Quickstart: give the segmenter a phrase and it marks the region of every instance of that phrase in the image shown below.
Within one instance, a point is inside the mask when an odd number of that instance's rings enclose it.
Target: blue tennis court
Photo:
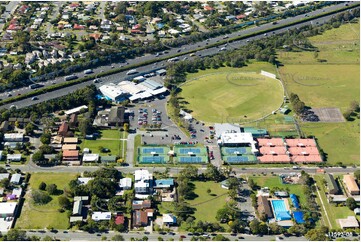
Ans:
[[[201,163],[203,162],[202,157],[192,156],[194,157],[190,156],[180,156],[179,159],[179,163]]]
[[[272,205],[274,212],[274,216],[275,214],[276,221],[289,220],[291,220],[291,217],[287,209],[286,208],[285,202],[282,200],[271,200]]]
[[[226,161],[229,162],[233,162],[231,163],[238,162],[245,162],[249,161],[248,157],[244,156],[228,156],[227,158],[226,156]]]
[[[163,156],[141,156],[139,160],[139,163],[142,164],[150,164],[154,163],[156,164],[165,163],[165,157]]]
[[[248,149],[244,147],[239,147],[237,148],[224,148],[224,152],[227,154],[244,154],[249,153],[250,148]]]
[[[201,149],[199,148],[179,148],[179,153],[182,154],[186,154],[190,153],[199,154],[201,153]]]
[[[158,147],[149,147],[145,148],[146,147],[142,148],[142,153],[147,154],[155,153],[160,154],[164,154],[164,148]]]

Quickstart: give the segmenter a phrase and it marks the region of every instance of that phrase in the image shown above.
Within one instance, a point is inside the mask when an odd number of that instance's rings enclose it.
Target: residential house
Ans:
[[[344,175],[343,180],[344,183],[348,192],[352,195],[358,195],[360,194],[360,190],[356,182],[354,177],[351,175]]]
[[[135,173],[135,182],[134,186],[135,190],[135,197],[142,199],[146,199],[149,195],[153,194],[153,178],[152,174],[150,174],[148,170],[136,170]]]
[[[72,215],[80,215],[82,214],[82,210],[83,204],[82,200],[76,200],[78,201],[74,201]]]
[[[85,162],[98,162],[99,160],[99,154],[83,154],[83,158],[82,161]]]
[[[143,210],[135,210],[133,213],[133,227],[140,227],[147,226],[149,222],[149,221],[153,216],[154,210],[152,209],[146,209],[145,211]]]
[[[110,110],[108,118],[108,125],[111,126],[122,126],[124,123],[129,122],[125,117],[125,107],[121,106],[119,107],[112,107]]]
[[[10,217],[14,217],[16,213],[17,203],[18,202],[7,202],[5,203],[0,203],[0,217],[3,218]]]
[[[176,225],[177,224],[177,220],[175,216],[171,214],[163,214],[163,224],[167,225],[165,226],[169,226]]]
[[[121,179],[120,179],[119,183],[119,187],[124,190],[131,190],[132,188],[132,179],[130,178],[123,178]]]
[[[94,212],[92,215],[92,219],[95,221],[101,221],[108,220],[108,222],[111,218],[111,212]]]
[[[63,142],[65,144],[77,144],[78,142],[78,138],[76,137],[64,137]]]
[[[58,131],[58,135],[63,136],[67,136],[67,134],[69,130],[69,126],[67,122],[63,122],[60,126]]]
[[[63,161],[77,161],[79,158],[79,151],[77,150],[64,150],[63,153]]]
[[[20,187],[18,188],[14,188],[12,192],[12,195],[16,196],[16,198],[20,198],[22,193],[22,188]]]
[[[338,222],[341,228],[342,229],[355,228],[359,228],[359,223],[355,216],[348,216],[347,218],[343,219],[337,219]]]
[[[89,181],[95,179],[92,177],[80,177],[77,179],[79,184],[84,185],[86,185]]]
[[[120,213],[122,214],[117,214],[115,218],[115,224],[117,225],[124,224],[125,222],[125,218],[124,214]]]
[[[24,136],[24,134],[18,133],[7,133],[5,134],[4,135],[4,139],[2,139],[6,142],[23,142]]]
[[[7,154],[7,161],[12,162],[20,162],[22,158],[21,154]]]
[[[65,150],[77,150],[77,145],[75,144],[64,144],[62,147],[63,152]]]
[[[11,176],[10,183],[17,185],[20,184],[21,174],[16,174],[18,173],[14,174]]]
[[[151,208],[151,201],[149,200],[133,200],[132,205],[132,209],[134,210],[138,210]]]

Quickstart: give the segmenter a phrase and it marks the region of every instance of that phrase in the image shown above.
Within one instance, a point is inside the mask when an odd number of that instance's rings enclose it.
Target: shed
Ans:
[[[101,156],[100,159],[102,163],[115,163],[117,159],[117,157],[115,156]]]
[[[74,202],[72,214],[75,215],[81,215],[83,202],[81,201],[83,200],[78,200]]]
[[[8,180],[10,176],[10,174],[9,173],[0,173],[0,181],[7,178]]]

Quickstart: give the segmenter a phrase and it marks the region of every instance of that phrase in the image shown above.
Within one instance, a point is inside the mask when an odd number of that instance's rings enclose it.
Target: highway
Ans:
[[[29,98],[18,101],[8,104],[0,106],[0,108],[9,108],[12,104],[19,108],[28,106],[63,96],[78,89],[86,86],[92,84],[92,81],[85,82],[37,96],[39,100],[32,100]],[[147,65],[137,68],[138,74],[127,76],[125,71],[121,72],[101,78],[102,82],[96,85],[103,85],[104,83],[115,82],[119,82],[127,78],[134,77],[142,73],[148,73],[166,66],[168,62],[164,61],[160,61],[153,64]],[[161,55],[163,57],[170,56],[214,44],[224,39],[224,36],[219,36],[214,38],[196,43],[184,45],[179,48],[175,48],[168,50],[168,53]],[[126,63],[109,63],[109,65],[103,66],[93,69],[95,75],[108,70],[122,66],[140,63],[147,61],[154,60],[159,58],[152,54],[148,54],[143,56],[132,59],[128,59]],[[263,33],[259,35],[230,43],[227,47],[223,46],[215,47],[196,52],[196,55],[202,57],[217,54],[220,48],[224,47],[229,50],[248,43],[246,42],[266,37]],[[330,6],[307,14],[307,17],[305,15],[301,15],[294,17],[281,20],[278,21],[278,25],[286,24],[298,20],[304,19],[324,12],[329,12],[344,7],[344,3],[341,4]],[[250,34],[259,31],[264,31],[276,26],[271,23],[234,32],[228,35],[229,38]],[[335,14],[289,27],[285,27],[275,31],[269,32],[267,35],[282,33],[291,29],[310,24],[322,24],[334,16]],[[8,98],[8,95],[14,96],[28,93],[33,90],[28,87],[25,87],[0,94],[0,98],[4,100]],[[59,77],[41,84],[47,86],[63,82],[64,82],[64,77]],[[85,76],[83,72],[73,73],[80,78]],[[189,55],[179,56],[181,60],[185,58],[192,59]]]

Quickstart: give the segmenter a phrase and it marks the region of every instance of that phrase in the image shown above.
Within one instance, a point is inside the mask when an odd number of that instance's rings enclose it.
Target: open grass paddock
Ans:
[[[278,51],[278,60],[285,65],[279,69],[282,80],[285,82],[285,87],[289,93],[296,93],[305,104],[314,108],[340,108],[341,112],[345,111],[349,108],[351,101],[359,100],[360,94],[360,23],[345,23],[338,28],[325,31],[322,35],[313,36],[309,38],[310,42],[320,51],[316,53],[303,51],[301,52],[290,52]],[[305,135],[314,135],[317,139],[320,146],[327,154],[327,163],[335,165],[338,161],[344,164],[359,164],[360,151],[359,146],[360,145],[359,118],[353,121],[344,123],[316,123],[300,122],[301,129]],[[317,59],[322,59],[327,61],[322,63],[317,61]]]
[[[52,200],[48,204],[42,205],[37,205],[33,204],[30,194],[31,189],[38,189],[40,183],[44,181],[47,185],[56,183],[58,190],[62,190],[66,187],[68,187],[68,184],[71,180],[76,178],[76,174],[56,173],[43,173],[35,173],[31,174],[30,183],[28,190],[25,196],[25,201],[21,211],[20,217],[18,218],[16,223],[15,228],[28,229],[43,229],[48,227],[52,227],[58,229],[67,229],[69,225],[69,219],[67,215],[67,212],[61,213],[57,210],[61,208],[58,203],[58,197],[61,195],[52,195]]]
[[[188,81],[181,86],[180,101],[184,108],[192,111],[191,113],[196,119],[207,122],[219,122],[223,123],[228,122],[234,123],[236,122],[256,120],[270,113],[280,107],[283,101],[284,94],[282,85],[279,81],[261,75],[260,72],[266,64],[260,65],[254,64],[260,68],[253,67],[251,63],[252,68],[220,68],[216,70],[205,70],[188,76]]]

